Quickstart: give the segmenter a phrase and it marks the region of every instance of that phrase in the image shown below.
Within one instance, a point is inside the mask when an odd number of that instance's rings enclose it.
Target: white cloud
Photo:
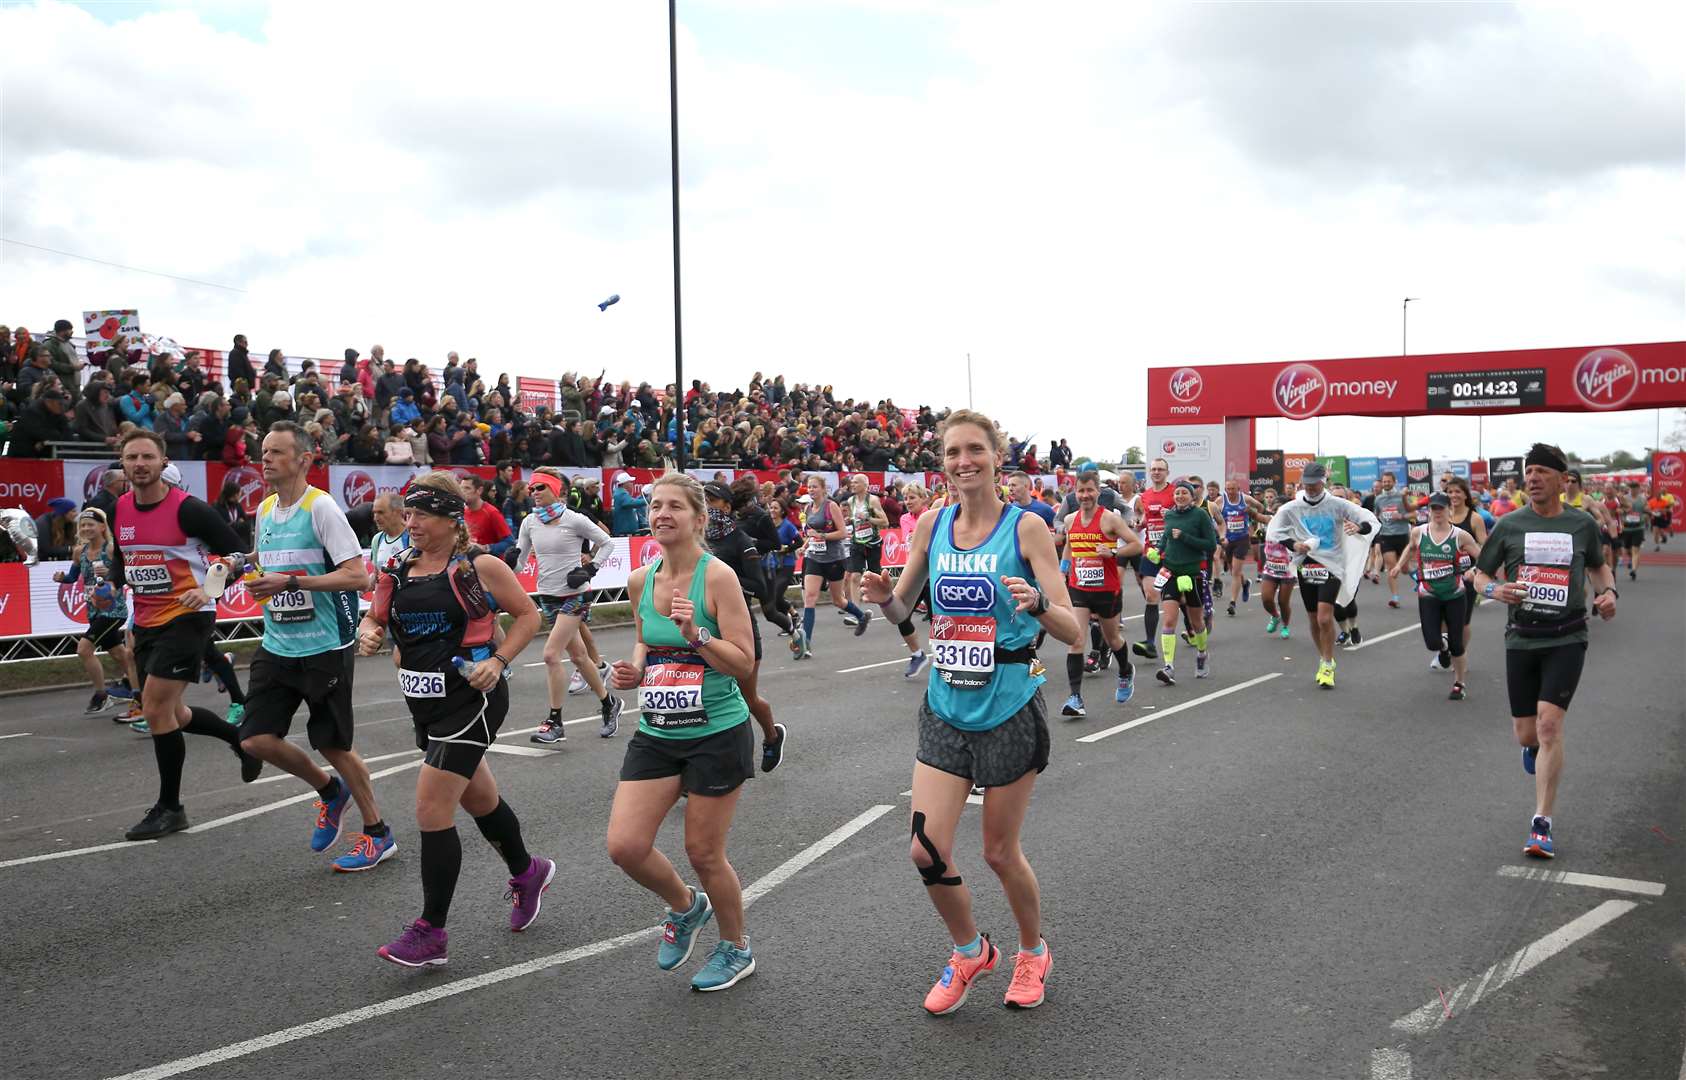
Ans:
[[[1659,45],[1680,17],[1606,9],[1358,10],[1318,6],[924,5],[732,3],[680,5],[687,374],[727,386],[761,370],[910,404],[966,401],[965,353],[973,353],[977,403],[1010,424],[1105,456],[1142,439],[1144,368],[1157,364],[1382,354],[1397,347],[1398,297],[1413,295],[1413,352],[1682,338],[1686,324],[1680,56]],[[108,22],[59,2],[0,9],[0,39],[32,42],[0,68],[0,224],[5,236],[246,288],[231,294],[0,248],[1,319],[43,323],[86,307],[139,306],[146,326],[212,346],[241,329],[259,346],[334,356],[347,344],[436,360],[454,347],[491,370],[549,374],[575,368],[661,382],[671,377],[666,30],[659,5],[275,5],[264,15],[183,7]],[[1565,441],[1592,449],[1638,429],[1604,417],[1565,421]],[[1352,453],[1388,450],[1373,424],[1326,422]],[[1474,453],[1473,423],[1432,430],[1450,455]],[[593,304],[611,290],[625,299],[604,315]]]

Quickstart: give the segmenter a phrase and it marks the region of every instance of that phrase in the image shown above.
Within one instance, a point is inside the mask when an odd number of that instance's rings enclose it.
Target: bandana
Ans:
[[[1532,466],[1541,466],[1564,473],[1568,468],[1567,462],[1553,449],[1542,444],[1536,444],[1527,455],[1525,461],[1525,467]]]
[[[710,540],[719,540],[730,534],[736,526],[736,522],[732,515],[727,512],[711,508],[707,510],[708,519],[705,529],[705,537]]]
[[[464,500],[457,493],[447,493],[435,488],[419,485],[412,485],[404,492],[404,507],[443,517],[461,518],[466,508]]]

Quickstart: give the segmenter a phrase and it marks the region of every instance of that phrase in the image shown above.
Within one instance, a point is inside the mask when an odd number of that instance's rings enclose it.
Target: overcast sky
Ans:
[[[679,0],[686,375],[730,387],[758,370],[904,404],[977,404],[1020,434],[1067,437],[1079,452],[1106,458],[1143,441],[1147,366],[1393,354],[1400,348],[1400,298],[1412,295],[1411,352],[1606,344],[1686,338],[1686,24],[1679,5],[1265,4],[969,3],[940,0]],[[449,348],[481,358],[482,371],[553,375],[568,369],[660,383],[673,378],[665,5],[655,2],[476,3],[6,3],[0,7],[0,236],[242,289],[195,286],[0,244],[0,320],[43,329],[86,308],[138,307],[144,329],[215,348],[243,330],[257,349],[335,357],[347,345],[440,363]],[[1656,413],[1551,419],[1563,445],[1590,454],[1654,443]],[[1323,421],[1323,453],[1396,453],[1397,424],[1349,418]],[[1412,420],[1412,453],[1474,456],[1474,420]],[[1541,431],[1540,417],[1487,421],[1485,452],[1513,452]],[[1312,451],[1313,425],[1261,421],[1260,444]]]

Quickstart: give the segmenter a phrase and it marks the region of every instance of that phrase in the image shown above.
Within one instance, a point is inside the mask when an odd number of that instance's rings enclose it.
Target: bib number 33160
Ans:
[[[940,678],[951,687],[959,689],[981,688],[988,685],[995,669],[995,622],[990,617],[939,615],[933,618],[930,627],[930,639],[933,651],[933,659]]]

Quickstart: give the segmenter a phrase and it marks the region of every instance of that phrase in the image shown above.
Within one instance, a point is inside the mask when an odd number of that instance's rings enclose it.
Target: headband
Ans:
[[[1540,466],[1561,472],[1567,471],[1568,466],[1566,461],[1559,451],[1543,444],[1535,444],[1526,456],[1525,467],[1532,466]]]
[[[563,481],[557,477],[542,473],[533,473],[528,478],[528,487],[546,487],[559,497],[562,495]]]
[[[464,515],[466,504],[460,495],[423,485],[412,485],[404,492],[404,506],[408,508],[443,517],[460,518]]]

